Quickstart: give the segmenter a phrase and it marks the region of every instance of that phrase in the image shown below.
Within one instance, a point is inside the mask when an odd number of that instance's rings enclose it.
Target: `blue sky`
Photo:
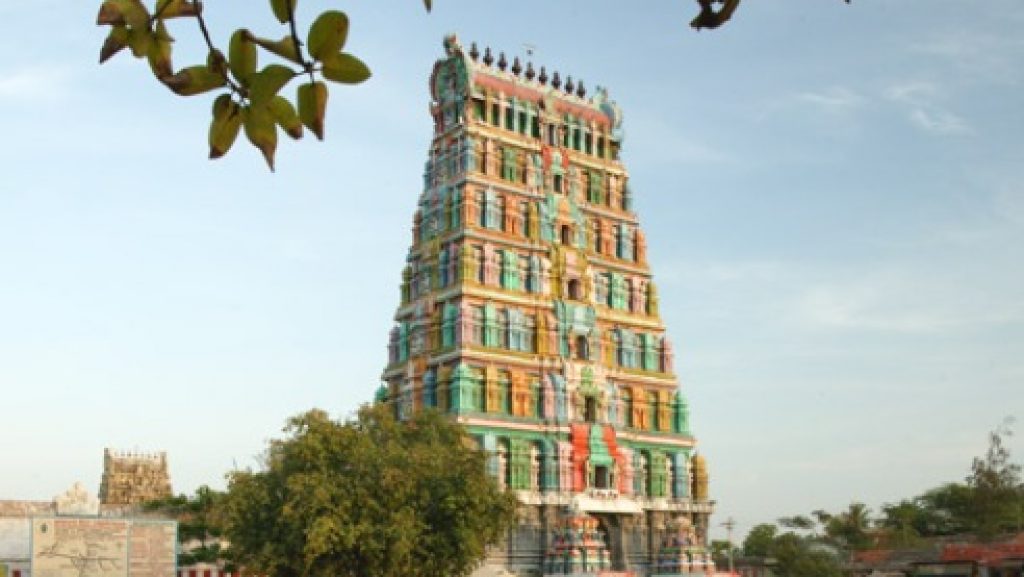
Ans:
[[[3,393],[0,498],[49,498],[79,479],[98,487],[103,446],[169,451],[175,490],[221,484],[228,468],[249,465],[288,416],[316,405],[343,416],[371,397],[379,378],[430,133],[427,76],[448,31],[519,56],[532,43],[536,63],[608,89],[625,111],[627,162],[684,389],[692,402],[694,428],[710,461],[719,522],[732,515],[742,527],[817,508],[838,509],[855,499],[876,506],[964,476],[991,429],[1024,406],[1024,38],[1024,6],[1017,0],[991,0],[971,9],[953,0],[858,1],[784,0],[745,2],[732,23],[717,32],[689,31],[693,2],[521,2],[514,4],[440,0],[429,16],[418,1],[332,3],[303,0],[299,18],[339,5],[353,21],[348,47],[375,70],[368,84],[332,90],[325,141],[282,142],[275,175],[243,141],[223,161],[205,161],[209,98],[178,99],[151,80],[146,64],[122,55],[100,68],[95,61],[105,31],[92,26],[98,2],[37,1],[0,3],[0,99],[5,137],[0,143],[0,378]],[[238,1],[207,1],[213,36],[225,41]],[[191,23],[175,26],[179,66],[201,60]],[[271,37],[284,32],[261,13],[243,23]],[[1024,445],[1017,436],[1010,445],[1019,461]]]

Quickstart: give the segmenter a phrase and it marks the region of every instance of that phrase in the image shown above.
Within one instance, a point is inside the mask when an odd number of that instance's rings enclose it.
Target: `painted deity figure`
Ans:
[[[543,163],[543,159],[542,155],[538,153],[534,153],[532,156],[532,180],[528,183],[537,188],[543,187],[544,176]]]
[[[551,261],[546,257],[542,257],[541,262],[541,292],[544,294],[550,294],[551,290],[552,266]]]
[[[638,264],[646,264],[647,254],[647,247],[645,235],[641,230],[637,229],[635,235],[635,259]]]
[[[472,170],[476,171],[477,170],[485,169],[484,165],[487,156],[485,150],[484,145],[481,141],[473,140],[471,142],[473,152],[472,156],[473,164]]]
[[[645,309],[643,301],[643,289],[641,280],[637,278],[634,278],[629,280],[630,300],[630,311],[638,313],[642,313]]]
[[[485,173],[492,176],[498,176],[498,165],[500,160],[498,157],[499,153],[496,145],[492,139],[486,139],[485,144]]]
[[[520,234],[517,215],[514,204],[514,199],[512,195],[507,195],[504,199],[504,229],[508,234],[518,235]]]
[[[604,389],[605,398],[607,399],[607,421],[614,424],[618,424],[618,400],[614,383],[606,382]]]
[[[601,224],[602,229],[601,238],[602,248],[600,253],[607,255],[615,255],[615,248],[614,244],[615,240],[615,236],[612,223],[604,220]]]
[[[497,272],[495,265],[495,252],[493,248],[490,244],[485,244],[483,248],[483,255],[482,260],[484,284],[489,285],[497,284]]]

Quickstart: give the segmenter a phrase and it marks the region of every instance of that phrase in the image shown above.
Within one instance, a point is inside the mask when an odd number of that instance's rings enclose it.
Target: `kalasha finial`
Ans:
[[[555,89],[559,89],[561,86],[561,80],[558,72],[557,71],[553,73],[553,78],[552,76],[551,84]]]
[[[548,78],[545,67],[543,65],[540,70],[540,74],[538,78],[539,82],[543,85],[547,83],[548,79]]]
[[[585,98],[586,94],[586,90],[582,81],[579,81],[577,86],[576,95],[581,99]]]
[[[511,66],[511,71],[515,76],[519,76],[522,72],[522,68],[519,57],[517,55],[513,61],[512,68]]]
[[[471,43],[471,48],[469,54],[472,60],[472,61],[476,62],[480,55],[476,42],[475,41]]]
[[[485,48],[483,61],[485,65],[490,66],[494,63],[494,59],[489,46]]]
[[[501,52],[497,63],[499,69],[503,72],[505,71],[508,65],[508,61],[506,59],[504,52]]]
[[[525,74],[526,78],[531,81],[536,77],[536,73],[533,67],[532,62],[528,62]]]
[[[566,93],[571,95],[575,88],[575,86],[572,80],[571,76],[567,76],[565,87]]]

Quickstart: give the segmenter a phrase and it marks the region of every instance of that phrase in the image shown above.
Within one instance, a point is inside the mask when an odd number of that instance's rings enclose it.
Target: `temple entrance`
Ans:
[[[590,514],[598,520],[598,531],[604,541],[610,555],[611,567],[612,571],[622,571],[627,569],[625,560],[626,554],[622,532],[622,526],[619,515],[607,513],[592,513]]]

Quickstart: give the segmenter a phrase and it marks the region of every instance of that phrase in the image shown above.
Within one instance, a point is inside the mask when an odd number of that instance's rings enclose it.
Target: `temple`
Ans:
[[[100,502],[105,505],[139,505],[148,501],[169,497],[172,495],[166,452],[155,453],[119,452],[108,448],[104,450],[103,470],[99,492]]]
[[[429,81],[434,132],[412,230],[412,243],[402,275],[401,298],[389,344],[389,359],[376,400],[393,404],[400,417],[431,406],[463,423],[489,456],[489,471],[499,485],[515,491],[520,501],[520,523],[480,572],[522,575],[706,575],[715,571],[707,547],[707,530],[714,503],[709,500],[707,467],[689,427],[688,406],[673,371],[673,352],[659,314],[659,298],[648,264],[626,171],[620,160],[622,112],[602,88],[589,95],[583,83],[489,51],[467,50],[451,35]]]

